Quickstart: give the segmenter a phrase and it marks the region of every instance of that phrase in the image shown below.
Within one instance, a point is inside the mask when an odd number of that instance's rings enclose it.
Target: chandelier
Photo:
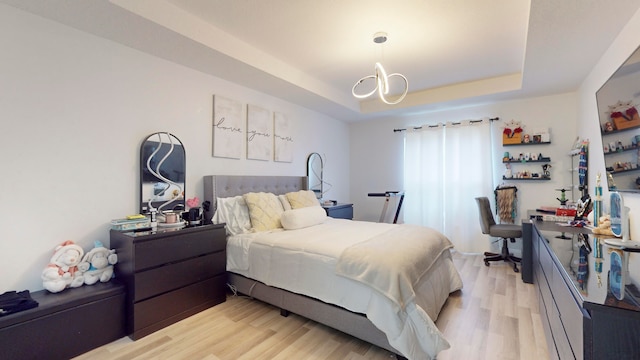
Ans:
[[[366,76],[357,81],[352,88],[352,92],[353,96],[359,99],[367,98],[377,92],[381,100],[386,104],[393,105],[400,103],[405,97],[408,91],[408,80],[404,75],[397,73],[387,74],[384,68],[380,62],[376,62],[373,75]],[[401,95],[394,101],[387,100],[387,96],[390,90],[389,79],[394,77],[398,77],[404,81],[404,89]],[[356,89],[364,82],[369,79],[375,80],[375,87],[369,93],[357,93]],[[373,41],[377,44],[381,44],[387,41],[387,34],[383,32],[379,32],[374,35]]]

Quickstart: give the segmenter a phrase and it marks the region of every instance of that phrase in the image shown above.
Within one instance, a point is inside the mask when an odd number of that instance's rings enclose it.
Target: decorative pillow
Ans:
[[[278,195],[278,197],[282,204],[285,211],[290,210],[291,210],[291,205],[288,200],[286,195]]]
[[[217,208],[212,220],[213,223],[226,223],[227,234],[234,235],[250,232],[251,228],[251,222],[249,214],[249,210],[243,196],[234,196],[236,197],[221,198],[217,198]]]
[[[299,190],[301,191],[287,193],[286,195],[292,209],[296,209],[305,207],[316,206],[321,206],[318,200],[313,192],[309,190]]]
[[[251,221],[252,229],[257,232],[270,230],[280,228],[282,228],[280,219],[282,214],[284,211],[282,204],[276,195],[269,193],[259,192],[261,193],[248,193],[243,195],[245,201],[249,209],[249,213]]]
[[[292,230],[304,228],[323,223],[327,217],[325,210],[319,206],[310,206],[310,207],[288,210],[283,213],[281,217],[281,222],[283,227],[288,230]]]

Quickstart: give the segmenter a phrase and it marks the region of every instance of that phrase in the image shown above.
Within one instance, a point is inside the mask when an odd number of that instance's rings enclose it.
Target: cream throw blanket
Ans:
[[[403,224],[394,229],[387,231],[368,240],[349,247],[341,255],[336,266],[336,274],[366,284],[381,293],[403,309],[415,296],[414,286],[429,269],[443,252],[453,247],[453,245],[448,238],[433,229],[420,226]]]

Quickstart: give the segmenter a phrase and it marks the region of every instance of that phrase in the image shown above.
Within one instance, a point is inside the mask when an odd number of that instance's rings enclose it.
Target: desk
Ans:
[[[591,234],[591,230],[584,228],[563,226],[551,221],[531,221],[528,219],[522,220],[523,234],[523,242],[521,266],[522,280],[526,283],[533,283],[533,270],[532,237],[531,239],[532,234],[531,227],[534,222],[538,230],[542,231],[559,233],[560,234],[565,233],[573,235],[580,233]],[[529,215],[534,214],[530,212]]]
[[[632,285],[627,285],[624,299],[620,301],[615,298],[608,289],[609,258],[608,245],[602,245],[603,259],[596,259],[593,252],[584,257],[587,267],[587,274],[578,279],[578,265],[579,248],[576,233],[588,234],[588,241],[594,246],[595,238],[588,229],[561,226],[553,222],[535,221],[524,220],[523,228],[523,256],[528,256],[526,262],[538,295],[539,309],[551,358],[562,359],[640,359],[640,348],[637,344],[637,340],[640,336],[640,303],[637,289]],[[602,262],[601,272],[597,273],[595,265]],[[565,238],[557,237],[564,232]]]

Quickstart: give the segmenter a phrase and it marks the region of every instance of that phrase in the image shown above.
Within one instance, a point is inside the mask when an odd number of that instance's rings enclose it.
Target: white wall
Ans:
[[[138,185],[139,148],[143,139],[152,132],[168,131],[176,135],[185,145],[187,156],[186,197],[203,196],[202,176],[214,174],[284,175],[306,175],[306,158],[310,152],[319,152],[325,159],[325,179],[334,185],[326,197],[349,201],[348,126],[344,123],[279,99],[242,87],[0,4],[0,112],[3,140],[0,144],[2,175],[0,179],[3,206],[0,212],[0,251],[4,259],[0,264],[0,293],[10,290],[42,290],[40,274],[48,262],[56,245],[71,239],[88,250],[97,239],[108,245],[109,220],[138,212]],[[294,125],[295,157],[292,163],[212,158],[212,98],[216,94],[284,113]]]
[[[494,177],[497,184],[501,183],[504,170],[501,157],[506,150],[511,153],[528,152],[540,152],[545,156],[551,157],[551,181],[511,181],[506,183],[518,186],[519,216],[524,217],[527,209],[533,209],[541,205],[559,205],[556,199],[560,194],[556,189],[571,185],[570,169],[572,159],[567,155],[576,137],[576,93],[571,93],[469,107],[427,114],[405,119],[385,119],[373,122],[359,123],[352,124],[350,133],[352,170],[351,177],[351,197],[354,202],[354,215],[356,219],[378,221],[383,205],[381,198],[367,197],[368,192],[379,192],[396,189],[402,189],[403,179],[403,133],[394,133],[393,129],[441,122],[500,117],[500,121],[493,122],[494,148],[496,173]],[[502,147],[502,123],[511,119],[522,122],[526,131],[538,128],[549,128],[551,133],[551,145]],[[542,172],[541,167],[537,165],[527,165],[528,170]],[[476,206],[473,199],[469,199],[469,206]],[[515,165],[513,170],[526,168]],[[487,194],[491,199],[493,194]]]

